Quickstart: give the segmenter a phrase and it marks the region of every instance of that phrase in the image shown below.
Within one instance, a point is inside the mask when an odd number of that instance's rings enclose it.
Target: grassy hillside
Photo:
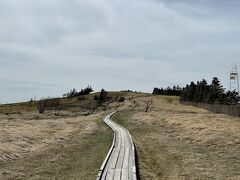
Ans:
[[[101,121],[103,114],[99,114],[86,118],[80,117],[55,120],[36,120],[17,122],[5,122],[0,124],[7,126],[4,136],[0,132],[1,142],[0,171],[0,179],[73,179],[94,180],[103,161],[110,147],[112,140],[112,133]],[[12,131],[10,131],[9,126],[11,126]]]
[[[69,98],[55,98],[51,100],[55,100],[55,99],[59,100],[61,110],[62,109],[67,109],[75,107],[78,107],[84,109],[88,109],[92,104],[94,100],[94,96],[98,96],[100,94],[98,93],[93,93],[91,94],[77,97]],[[39,101],[35,101],[29,102],[31,101],[27,102],[23,102],[19,103],[7,104],[0,105],[0,114],[4,114],[9,113],[9,114],[29,112],[37,111],[37,106]],[[121,96],[125,96],[128,94],[124,92],[109,92],[109,96],[110,96],[112,100]]]
[[[5,105],[0,105],[0,179],[76,179],[87,180],[96,179],[97,173],[112,143],[112,132],[102,121],[103,117],[120,107],[125,108],[131,107],[133,97],[142,96],[145,94],[109,92],[110,102],[98,107],[93,114],[86,116],[86,113],[94,102],[94,97],[97,93],[91,94],[82,98],[60,98],[61,111],[59,115],[55,117],[53,109],[49,109],[42,114],[39,114],[36,107],[38,102],[33,102],[29,107],[29,102]],[[117,102],[121,95],[127,99],[125,102]]]
[[[136,107],[131,110],[127,109],[114,116],[114,120],[128,129],[134,138],[139,158],[139,164],[141,179],[145,180],[150,179],[154,180],[163,179],[236,179],[240,179],[240,136],[239,132],[240,126],[240,118],[237,118],[221,114],[217,114],[198,108],[179,104],[177,97],[155,96],[150,97],[146,97],[135,98],[136,103]],[[149,112],[144,112],[146,104],[149,98],[153,98],[153,105]]]
[[[112,141],[112,131],[101,122],[102,118],[107,114],[117,109],[123,110],[113,117],[119,123],[128,129],[132,135],[137,149],[139,164],[140,175],[143,180],[148,179],[236,179],[240,178],[240,170],[239,166],[240,158],[240,136],[239,132],[240,126],[240,119],[225,115],[212,113],[202,109],[179,104],[178,97],[158,96],[154,96],[150,94],[138,93],[109,92],[110,102],[98,107],[93,114],[86,116],[86,113],[94,102],[95,93],[89,95],[84,98],[60,98],[61,110],[59,116],[54,116],[54,109],[49,109],[43,114],[39,114],[36,107],[37,102],[29,106],[28,102],[1,106],[0,107],[0,179],[79,179],[84,180],[95,179],[99,168],[108,151]],[[145,112],[147,103],[151,98],[153,103],[148,112]],[[121,96],[127,99],[123,102],[117,101]]]

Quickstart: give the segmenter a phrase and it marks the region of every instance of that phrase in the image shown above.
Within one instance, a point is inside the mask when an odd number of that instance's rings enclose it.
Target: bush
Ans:
[[[79,96],[77,99],[81,101],[87,100],[86,99],[86,97],[84,96]]]
[[[94,100],[98,100],[98,96],[96,94],[94,97]]]
[[[48,99],[43,99],[38,101],[38,107],[37,105],[39,113],[42,114],[43,114],[49,104],[50,100]]]
[[[120,97],[119,102],[124,102],[125,100],[125,98],[124,97]]]
[[[107,101],[108,99],[108,92],[103,89],[102,89],[98,98],[98,103],[101,104]]]
[[[42,99],[38,101],[37,107],[40,114],[43,114],[46,109],[51,107],[52,108],[56,109],[54,110],[57,111],[60,105],[60,101],[59,99],[55,99],[45,98],[47,99]]]

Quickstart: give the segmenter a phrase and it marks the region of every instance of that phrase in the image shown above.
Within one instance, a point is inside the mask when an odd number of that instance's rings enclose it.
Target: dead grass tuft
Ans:
[[[128,110],[121,113],[115,120],[129,129],[134,138],[138,150],[140,166],[141,179],[228,179],[238,179],[240,170],[239,164],[240,160],[240,136],[239,132],[240,126],[240,118],[232,117],[225,115],[212,113],[203,109],[179,104],[177,97],[153,96],[153,108],[147,113],[144,112],[144,102],[150,97],[142,97],[136,98],[137,106],[132,112]]]

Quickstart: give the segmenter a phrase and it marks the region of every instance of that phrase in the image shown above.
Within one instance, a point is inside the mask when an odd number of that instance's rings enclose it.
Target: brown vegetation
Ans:
[[[2,119],[0,122],[0,179],[57,179],[61,178],[66,179],[74,179],[78,178],[83,179],[95,179],[98,170],[111,144],[111,131],[101,123],[101,120],[104,115],[99,113],[86,117],[84,116],[68,118],[32,120],[10,119]]]
[[[116,97],[122,96],[127,97],[128,93],[109,92],[110,100],[103,106],[96,106],[97,102],[93,98],[95,94],[89,95],[84,98],[76,98],[48,99],[47,109],[40,115],[37,108],[39,101],[33,101],[26,103],[20,103],[9,105],[0,105],[0,179],[77,179],[88,180],[96,178],[99,169],[109,149],[112,142],[112,132],[102,121],[103,117],[117,108],[123,106],[128,107],[130,103],[120,103]],[[60,113],[56,117],[56,109],[61,109]]]
[[[155,96],[139,93],[125,93],[111,92],[109,102],[97,107],[94,98],[94,94],[87,96],[83,99],[73,98],[69,98],[59,99],[61,111],[58,116],[54,116],[55,108],[47,108],[44,114],[39,114],[37,110],[37,102],[25,103],[10,105],[0,106],[0,179],[80,179],[95,179],[99,168],[108,150],[112,140],[112,133],[101,121],[103,116],[116,109],[124,111],[115,116],[115,120],[130,130],[135,142],[139,159],[140,174],[142,179],[240,179],[240,169],[239,165],[240,159],[240,136],[239,132],[240,126],[240,119],[235,117],[219,114],[212,113],[206,110],[190,106],[180,105],[177,97]],[[151,106],[146,114],[146,102],[152,99]],[[117,102],[120,96],[125,98],[125,102]]]
[[[153,106],[149,112],[145,114],[146,100],[150,97],[145,97],[135,98],[136,106],[135,110],[126,110],[115,116],[115,120],[120,123],[129,130],[133,137],[138,151],[139,159],[140,174],[142,179],[218,179],[240,179],[240,168],[239,164],[240,160],[240,136],[239,132],[240,126],[240,119],[225,115],[212,113],[206,110],[194,107],[181,105],[176,97],[155,96],[153,99]]]

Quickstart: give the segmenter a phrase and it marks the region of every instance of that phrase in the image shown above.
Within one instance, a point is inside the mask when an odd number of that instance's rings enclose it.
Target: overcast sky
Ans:
[[[28,100],[35,97],[59,96],[74,87],[78,89],[90,85],[98,92],[102,87],[108,90],[118,90],[129,89],[147,92],[151,92],[153,88],[177,84],[181,85],[204,78],[210,82],[211,78],[215,76],[219,77],[227,89],[229,85],[229,72],[234,64],[239,62],[240,58],[240,0],[234,0],[98,0],[0,0],[0,99],[2,103]]]

